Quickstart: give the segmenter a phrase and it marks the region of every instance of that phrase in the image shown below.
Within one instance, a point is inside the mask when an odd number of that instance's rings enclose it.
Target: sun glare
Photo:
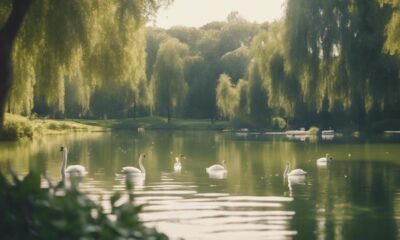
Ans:
[[[175,0],[173,4],[167,8],[161,9],[157,17],[150,25],[163,28],[169,28],[173,26],[184,26],[199,27],[207,23],[214,21],[221,21],[225,20],[229,13],[237,10],[241,16],[250,21],[259,22],[272,21],[281,17],[282,17],[284,10],[284,0]]]

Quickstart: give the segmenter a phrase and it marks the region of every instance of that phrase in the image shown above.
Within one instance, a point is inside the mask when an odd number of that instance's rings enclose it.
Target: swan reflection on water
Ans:
[[[134,188],[139,187],[143,187],[145,184],[145,176],[141,175],[129,174],[116,174],[115,180],[120,182],[121,185],[126,185],[124,186],[130,185],[132,184]]]
[[[175,158],[174,168],[174,172],[177,173],[181,173],[182,169],[182,165],[181,160],[186,158],[183,156],[185,155],[181,154],[179,156]]]
[[[288,162],[287,161],[286,166],[283,176],[284,178],[284,182],[285,184],[287,179],[289,191],[289,196],[292,197],[292,192],[293,188],[291,188],[295,185],[306,185],[307,173],[307,172],[302,169],[297,169],[291,170],[290,167],[290,163]]]
[[[223,171],[219,172],[216,172],[208,173],[209,178],[216,179],[226,179],[227,177],[227,171]]]

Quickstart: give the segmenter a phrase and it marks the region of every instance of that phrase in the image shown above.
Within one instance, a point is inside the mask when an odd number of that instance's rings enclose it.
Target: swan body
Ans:
[[[317,165],[325,165],[331,161],[332,159],[332,157],[329,157],[329,156],[328,152],[325,157],[322,157],[316,160]]]
[[[61,169],[61,173],[63,177],[65,173],[77,175],[82,176],[87,174],[86,168],[84,166],[80,165],[71,165],[67,167],[68,155],[68,151],[67,147],[64,146],[60,148],[60,152],[64,153],[63,154],[63,161]]]
[[[121,173],[126,174],[133,175],[144,176],[145,174],[145,169],[143,165],[143,161],[145,158],[146,157],[145,154],[141,153],[139,157],[139,165],[140,169],[136,168],[137,167],[127,166],[122,168]]]
[[[302,169],[295,169],[291,171],[287,174],[290,178],[290,176],[304,176],[308,173]]]
[[[181,172],[182,168],[182,165],[180,160],[185,157],[182,154],[180,155],[179,156],[175,158],[174,169],[175,172]]]
[[[227,171],[226,169],[226,165],[225,161],[223,161],[221,166],[221,164],[215,164],[207,168],[206,169],[207,173],[211,173]]]
[[[221,164],[216,164],[211,166],[207,168],[206,167],[206,172],[208,173],[210,177],[220,179],[226,178],[227,174],[226,162],[225,160],[221,162],[223,163]]]
[[[298,169],[290,170],[290,166],[288,162],[285,169],[284,175],[289,177],[296,176],[304,176],[308,173],[302,169]]]
[[[87,172],[84,166],[80,165],[72,165],[68,166],[65,170],[65,172],[70,173],[85,173]]]

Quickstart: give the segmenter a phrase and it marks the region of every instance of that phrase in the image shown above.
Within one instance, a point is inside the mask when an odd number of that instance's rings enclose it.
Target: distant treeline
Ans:
[[[36,25],[27,20],[15,49],[14,57],[16,81],[10,98],[8,111],[25,115],[35,113],[53,117],[118,118],[150,115],[183,118],[229,119],[245,126],[270,127],[282,128],[288,124],[292,127],[316,125],[323,128],[334,127],[343,127],[380,130],[384,128],[400,128],[400,0],[344,1],[287,0],[285,14],[282,20],[271,23],[258,24],[247,21],[234,11],[225,21],[209,23],[199,28],[175,27],[168,30],[145,27],[137,17],[130,15],[122,15],[114,5],[117,1],[106,2],[95,14],[84,7],[81,22],[91,26],[71,24],[58,14],[47,14],[53,20],[42,28],[32,28]],[[42,15],[32,13],[27,18],[34,20]],[[75,16],[73,12],[66,11],[67,16]],[[59,30],[62,26],[69,30],[64,32]],[[65,3],[64,9],[69,9],[69,5]],[[29,38],[32,34],[39,39]]]

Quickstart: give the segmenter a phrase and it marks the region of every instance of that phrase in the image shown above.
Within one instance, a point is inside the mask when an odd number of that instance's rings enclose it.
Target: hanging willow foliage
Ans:
[[[34,106],[35,99],[43,103],[55,112],[64,113],[65,109],[65,87],[68,83],[74,92],[76,102],[80,107],[82,114],[86,114],[90,109],[90,97],[96,89],[105,86],[114,87],[120,85],[128,86],[134,96],[128,105],[145,104],[140,91],[144,91],[142,83],[146,81],[145,70],[145,34],[144,25],[149,17],[162,5],[171,2],[167,0],[113,0],[109,1],[93,0],[71,0],[65,1],[35,0],[31,7],[21,28],[13,51],[14,81],[8,103],[8,111],[22,114],[29,115]],[[7,18],[11,7],[11,0],[0,3],[0,27]]]

